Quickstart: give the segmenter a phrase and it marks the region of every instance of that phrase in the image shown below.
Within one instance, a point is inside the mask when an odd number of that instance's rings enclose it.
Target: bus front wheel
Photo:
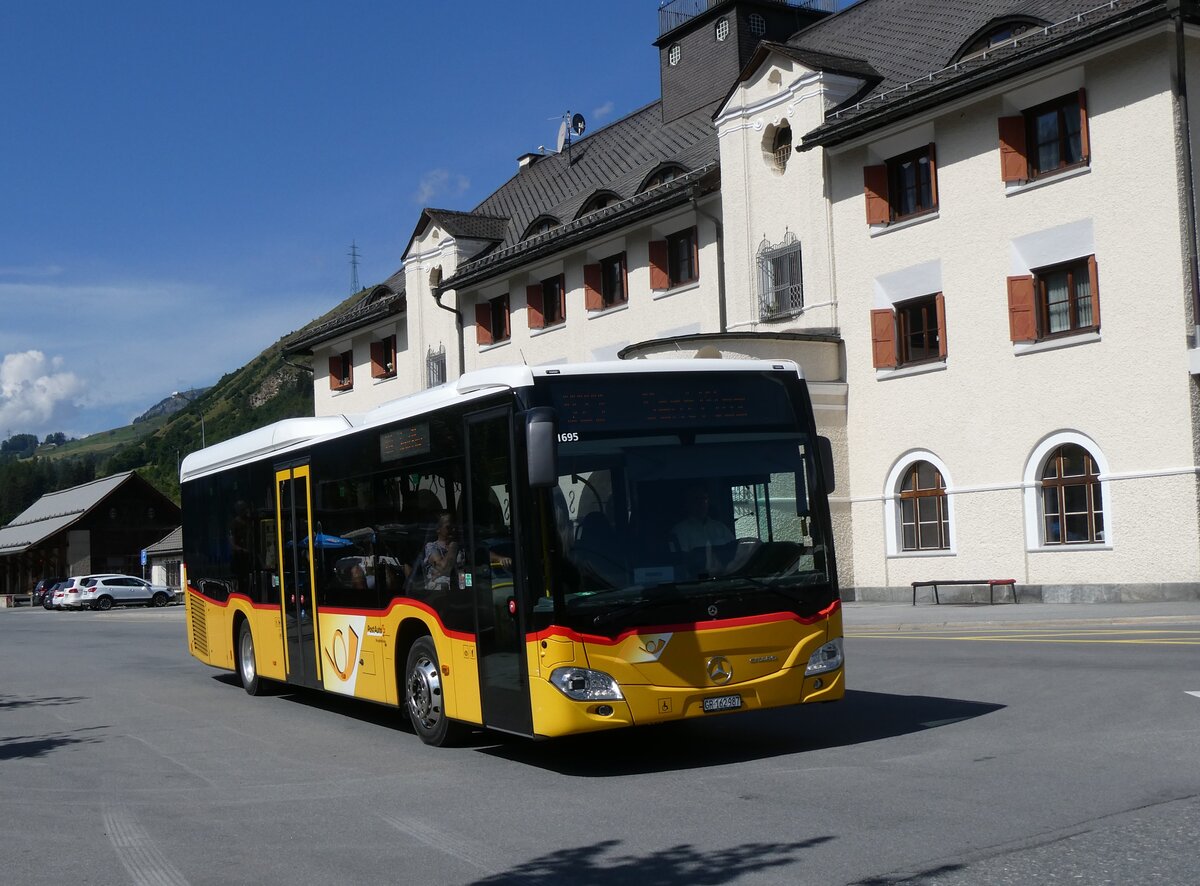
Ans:
[[[263,682],[257,671],[253,637],[248,622],[242,621],[239,627],[237,646],[237,653],[238,673],[243,687],[248,694],[252,696],[262,694],[264,689]]]
[[[409,651],[405,672],[405,704],[414,729],[424,743],[434,746],[443,746],[451,743],[457,732],[455,725],[445,716],[443,690],[437,653],[432,638],[425,636],[416,640]]]

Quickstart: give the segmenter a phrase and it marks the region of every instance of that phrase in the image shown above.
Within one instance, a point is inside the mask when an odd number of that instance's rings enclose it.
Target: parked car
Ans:
[[[92,574],[71,577],[65,581],[61,590],[61,597],[55,596],[53,609],[73,609],[77,610],[85,608],[81,598],[81,594],[87,582],[104,576],[117,575],[116,574]]]
[[[44,609],[49,610],[53,608],[53,598],[56,591],[61,594],[66,580],[55,583],[52,587],[46,589],[40,602]]]
[[[65,577],[53,577],[39,580],[34,587],[31,596],[31,605],[43,605],[45,597],[48,591],[52,590],[54,585],[65,581]]]
[[[160,607],[174,601],[175,595],[174,590],[165,586],[152,584],[144,579],[125,575],[106,575],[87,579],[80,590],[79,599],[81,606],[105,611],[116,605],[144,605]]]

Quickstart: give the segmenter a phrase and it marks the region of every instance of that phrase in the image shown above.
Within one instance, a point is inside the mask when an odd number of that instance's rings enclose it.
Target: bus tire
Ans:
[[[265,685],[257,670],[253,637],[248,622],[243,620],[239,627],[237,645],[237,669],[242,686],[249,695],[254,696],[264,694]]]
[[[441,675],[436,649],[430,636],[421,636],[410,647],[405,670],[404,693],[405,705],[414,730],[425,744],[440,747],[452,743],[459,730],[445,715]]]

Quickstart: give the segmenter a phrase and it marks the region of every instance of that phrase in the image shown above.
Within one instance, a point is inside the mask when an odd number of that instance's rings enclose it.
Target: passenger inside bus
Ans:
[[[671,543],[677,551],[686,555],[690,567],[700,573],[714,574],[722,572],[734,555],[736,546],[734,536],[728,525],[710,515],[710,499],[708,490],[700,483],[688,488],[685,494],[686,506],[685,516],[674,525],[671,531]]]

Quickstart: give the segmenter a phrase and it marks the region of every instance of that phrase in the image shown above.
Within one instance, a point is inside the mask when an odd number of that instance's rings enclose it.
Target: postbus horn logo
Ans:
[[[334,632],[329,646],[324,651],[330,665],[338,676],[343,682],[348,681],[353,672],[357,657],[359,642],[359,638],[353,627],[347,625],[346,629],[349,633],[349,640],[344,635],[341,627]]]

